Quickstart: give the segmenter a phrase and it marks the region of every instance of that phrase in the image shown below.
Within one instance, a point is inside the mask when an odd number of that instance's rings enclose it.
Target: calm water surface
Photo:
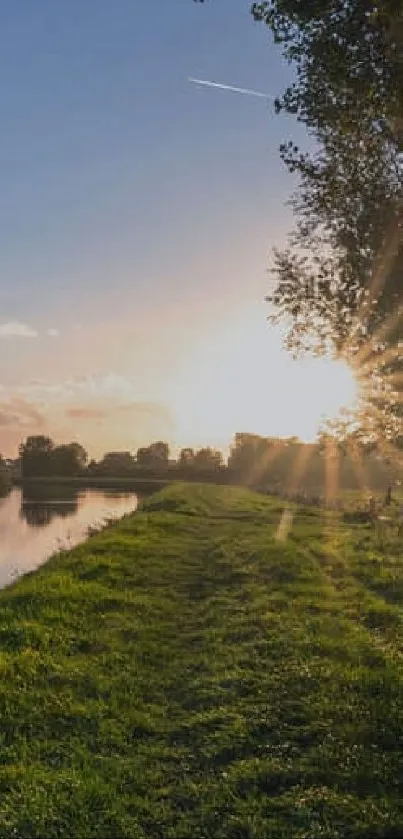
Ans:
[[[20,575],[37,567],[58,549],[73,546],[86,538],[89,527],[101,525],[111,518],[118,518],[136,509],[138,497],[133,493],[93,490],[79,490],[63,487],[59,489],[42,488],[27,492],[15,489],[5,498],[0,500],[0,587],[4,587]]]

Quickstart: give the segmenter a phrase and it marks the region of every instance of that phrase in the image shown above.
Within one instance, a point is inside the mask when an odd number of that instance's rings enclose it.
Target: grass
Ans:
[[[379,550],[368,526],[344,524],[337,516],[297,508],[289,538],[282,543],[274,539],[282,509],[280,502],[237,488],[177,484],[163,490],[143,504],[140,512],[106,528],[83,545],[56,557],[0,594],[0,837],[63,839],[194,839],[336,839],[390,839],[403,836],[403,634],[401,545],[392,533],[385,553]]]

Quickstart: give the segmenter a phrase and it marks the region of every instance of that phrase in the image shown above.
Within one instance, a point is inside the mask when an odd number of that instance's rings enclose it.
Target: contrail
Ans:
[[[237,87],[230,85],[218,83],[212,81],[199,79],[191,77],[188,77],[188,81],[192,83],[204,86],[237,93],[245,95],[249,95],[267,99],[271,98],[268,94],[258,91],[250,89]]]

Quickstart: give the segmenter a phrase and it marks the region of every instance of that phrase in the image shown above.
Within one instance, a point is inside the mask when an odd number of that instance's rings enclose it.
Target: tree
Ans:
[[[157,463],[163,465],[167,465],[169,458],[169,447],[167,443],[162,441],[158,441],[151,444],[149,448],[152,459]]]
[[[85,468],[87,461],[87,453],[83,447],[78,442],[74,442],[67,444],[61,444],[53,449],[51,457],[51,461],[52,473],[57,476],[73,477],[82,473]]]
[[[133,455],[128,451],[123,451],[121,452],[110,452],[105,454],[101,462],[96,467],[92,466],[92,470],[99,473],[115,477],[134,474],[135,462]]]
[[[291,141],[282,145],[281,156],[290,170],[299,174],[300,186],[292,201],[297,223],[288,248],[275,254],[274,274],[277,282],[268,299],[274,308],[273,321],[290,317],[292,325],[287,338],[287,346],[295,352],[313,349],[318,352],[332,351],[349,359],[368,380],[368,366],[378,382],[375,396],[367,386],[368,408],[361,421],[370,419],[373,433],[378,433],[387,416],[387,434],[392,437],[399,433],[401,409],[393,393],[401,372],[402,360],[399,343],[402,339],[403,274],[403,22],[400,3],[388,0],[377,5],[367,0],[274,0],[253,4],[253,16],[270,27],[288,62],[296,67],[296,80],[275,103],[277,112],[285,111],[304,123],[315,140],[318,151],[312,155],[302,153]]]
[[[223,464],[223,457],[221,451],[212,449],[211,447],[203,447],[196,452],[194,458],[194,466],[196,470],[199,469],[203,471],[209,471],[207,470],[217,471]]]
[[[241,480],[246,480],[248,476],[255,470],[256,465],[263,456],[267,447],[267,443],[266,439],[258,435],[249,433],[237,432],[234,438],[234,442],[231,447],[228,462],[228,469]]]
[[[169,447],[167,443],[160,441],[158,441],[151,444],[147,447],[142,447],[137,450],[136,460],[139,465],[146,467],[164,468],[168,466],[169,456]]]
[[[403,80],[402,67],[403,21],[400,1],[384,0],[378,4],[369,0],[296,0],[269,0],[269,2],[253,2],[252,13],[256,21],[263,21],[272,29],[275,42],[282,45],[285,58],[296,66],[297,78],[286,90],[284,96],[276,101],[276,108],[295,115],[316,132],[334,134],[342,131],[354,137],[360,130],[367,139],[379,133],[385,140],[403,150]]]
[[[195,453],[193,448],[186,447],[181,449],[179,457],[179,463],[180,467],[184,467],[188,468],[189,467],[194,466],[195,457]]]
[[[50,437],[40,435],[34,435],[28,437],[24,443],[20,445],[19,451],[21,463],[22,476],[25,478],[50,475],[52,472],[52,455],[54,448],[54,444]]]
[[[0,456],[0,497],[1,497],[7,494],[11,488],[11,477],[10,472],[4,459]]]

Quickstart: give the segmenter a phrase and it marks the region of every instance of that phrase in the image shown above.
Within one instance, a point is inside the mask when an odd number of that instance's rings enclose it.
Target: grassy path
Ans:
[[[177,486],[161,491],[140,511],[18,582],[0,595],[0,837],[167,839],[281,839],[287,837],[361,839],[403,836],[403,673],[401,665],[403,572],[399,560],[399,545],[391,546],[386,560],[378,555],[365,528],[328,530],[317,512],[310,509],[297,516],[289,540],[282,544],[273,539],[281,509],[278,502],[230,487]]]

